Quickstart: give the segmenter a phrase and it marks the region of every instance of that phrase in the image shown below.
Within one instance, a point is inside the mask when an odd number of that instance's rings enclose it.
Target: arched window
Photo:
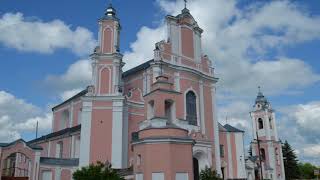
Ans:
[[[167,119],[171,122],[173,121],[173,116],[174,110],[173,111],[174,106],[173,108],[174,104],[173,106],[174,102],[171,100],[165,100],[165,115]]]
[[[154,100],[152,100],[148,102],[147,115],[147,119],[150,119],[154,117]]]
[[[259,129],[263,129],[263,120],[260,118],[259,117],[258,122]]]
[[[70,115],[70,114],[68,110],[65,110],[62,112],[60,126],[60,130],[63,129],[64,129],[68,126]]]
[[[262,147],[260,150],[262,160],[264,161],[266,158],[265,151]]]
[[[186,119],[189,123],[189,124],[193,125],[197,125],[197,112],[196,108],[197,110],[196,101],[196,96],[194,92],[190,91],[186,94]]]
[[[272,126],[272,118],[269,118],[269,121],[270,129],[274,128]]]

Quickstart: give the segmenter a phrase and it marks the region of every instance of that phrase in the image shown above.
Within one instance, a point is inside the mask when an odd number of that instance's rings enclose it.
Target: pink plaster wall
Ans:
[[[70,170],[68,169],[62,169],[61,174],[61,180],[71,180],[72,178],[72,174]]]
[[[237,169],[238,171],[237,163],[237,159],[236,155],[237,156],[236,150],[237,146],[236,148],[235,135],[235,133],[230,133],[230,139],[231,149],[232,159],[233,175],[234,177],[238,177],[238,174]]]
[[[95,163],[96,161],[100,161],[104,162],[107,160],[111,161],[111,156],[112,134],[112,110],[110,109],[93,109],[92,114],[92,118],[91,127],[92,129],[91,134],[90,155],[90,162]],[[93,102],[96,103],[98,102]]]
[[[142,138],[161,137],[165,136],[178,137],[186,137],[188,133],[188,131],[181,129],[150,129],[148,130],[144,130],[139,133],[139,138],[144,139]]]
[[[52,140],[51,143],[50,157],[56,157],[56,147],[57,143],[62,141],[63,143],[63,152],[62,157],[65,158],[70,158],[71,148],[71,142],[72,144],[71,136],[67,136],[69,137],[66,137],[58,139]]]
[[[112,75],[112,70],[108,68],[103,68],[101,72],[101,76],[99,77],[101,77],[100,82],[101,87],[100,88],[100,92],[101,94],[105,94],[110,93],[111,87],[109,86],[111,86],[110,82]]]
[[[75,103],[73,107],[73,126],[77,126],[80,122],[78,122],[82,106],[82,102],[80,101],[76,103]]]
[[[181,38],[182,50],[182,54],[190,58],[194,58],[194,52],[193,31],[191,29],[184,27],[182,27],[181,30]]]
[[[189,180],[193,180],[193,173],[192,148],[191,144],[161,144],[151,144],[135,145],[135,157],[141,154],[141,163],[139,167],[135,161],[134,172],[140,172],[144,174],[144,179],[152,179],[152,172],[163,172],[165,176],[165,179],[171,180],[175,180],[175,175],[177,172],[182,173],[180,172],[188,173],[189,177]]]
[[[102,32],[101,36],[102,40],[101,43],[102,53],[110,53],[114,52],[114,46],[113,48],[114,40],[113,32],[114,30],[114,22],[110,20],[105,20],[101,22],[102,24],[101,29],[102,27]]]
[[[229,171],[228,165],[228,161],[230,157],[228,155],[228,151],[230,147],[228,147],[227,138],[227,132],[221,132],[220,130],[219,135],[219,139],[220,145],[221,143],[224,147],[224,157],[221,157],[221,161],[222,159],[221,163],[223,161],[226,162],[227,166],[223,168],[225,168],[225,177],[229,177],[230,172]]]

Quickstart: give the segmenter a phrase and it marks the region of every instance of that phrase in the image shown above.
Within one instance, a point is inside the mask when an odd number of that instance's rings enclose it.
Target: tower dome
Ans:
[[[112,6],[112,4],[109,4],[109,7],[106,9],[105,14],[105,15],[110,16],[115,16],[116,15],[116,11]]]

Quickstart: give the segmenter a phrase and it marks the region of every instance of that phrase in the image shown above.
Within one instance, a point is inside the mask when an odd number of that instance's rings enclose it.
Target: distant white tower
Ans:
[[[251,143],[252,149],[252,156],[258,156],[260,155],[262,167],[263,177],[264,179],[281,180],[285,180],[284,166],[283,162],[282,149],[281,143],[279,140],[277,132],[277,127],[275,121],[275,113],[270,104],[261,91],[259,86],[258,96],[255,101],[254,110],[250,113],[251,115],[253,126],[253,135],[254,139]],[[256,175],[261,176],[261,170],[260,168]]]

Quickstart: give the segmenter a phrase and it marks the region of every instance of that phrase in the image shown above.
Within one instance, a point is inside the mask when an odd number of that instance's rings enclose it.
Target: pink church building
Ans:
[[[258,156],[257,140],[252,141],[252,145],[254,149],[252,157],[247,158],[244,148],[244,132],[228,124],[223,126],[218,123],[216,107],[216,84],[219,80],[215,76],[211,61],[208,56],[203,53],[201,45],[201,36],[204,31],[200,28],[188,9],[184,8],[180,14],[176,16],[166,15],[167,29],[167,38],[155,44],[153,59],[146,62],[125,72],[121,71],[124,65],[119,47],[121,25],[114,8],[110,5],[98,23],[99,43],[91,56],[92,64],[92,82],[86,89],[58,105],[52,108],[53,116],[51,133],[28,142],[21,139],[11,143],[0,143],[0,173],[3,180],[16,178],[34,180],[71,180],[73,172],[82,167],[98,161],[111,163],[113,168],[118,169],[120,173],[125,179],[136,180],[199,180],[199,173],[206,167],[211,167],[224,179],[256,179],[259,175],[258,160],[263,160],[262,167],[265,179],[284,179],[283,163],[280,144],[277,136],[274,113],[260,92],[256,102],[256,110],[251,113],[254,126],[254,135],[257,131],[261,151],[263,159]]]

